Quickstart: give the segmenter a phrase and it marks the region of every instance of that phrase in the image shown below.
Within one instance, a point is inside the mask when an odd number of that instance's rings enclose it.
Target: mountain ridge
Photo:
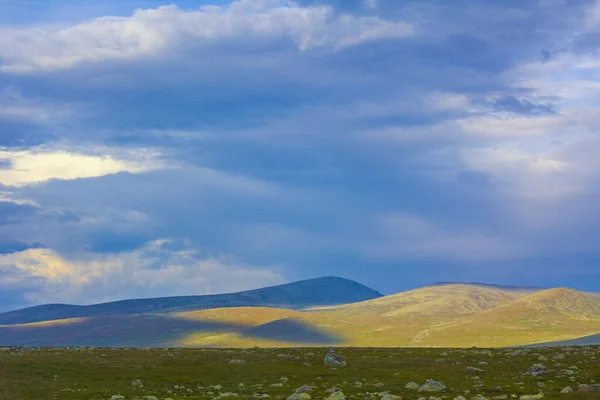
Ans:
[[[362,347],[501,347],[563,342],[582,343],[600,339],[600,302],[596,294],[565,288],[515,290],[501,286],[463,283],[432,285],[385,296],[356,282],[334,277],[324,277],[267,288],[244,292],[225,302],[208,298],[208,302],[168,308],[148,313],[95,316],[0,326],[0,345],[70,346],[74,345],[188,347],[283,347],[332,345]],[[314,306],[315,302],[329,303],[366,296],[362,301]],[[45,305],[40,310],[55,310],[57,305]],[[296,308],[287,307],[291,300],[295,301]]]
[[[47,304],[6,312],[0,314],[0,325],[6,325],[72,318],[99,316],[106,316],[177,312],[227,307],[264,306],[298,309],[312,306],[342,304],[383,297],[381,293],[357,282],[344,278],[329,276],[307,279],[273,286],[231,293],[188,296],[180,296],[134,299],[128,299],[111,302],[88,305],[54,304]]]

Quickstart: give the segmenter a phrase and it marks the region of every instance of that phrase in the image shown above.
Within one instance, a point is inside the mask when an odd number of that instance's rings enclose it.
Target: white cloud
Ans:
[[[170,240],[157,240],[136,251],[114,255],[82,254],[76,259],[67,259],[49,249],[31,249],[24,251],[0,256],[0,287],[24,288],[24,300],[32,304],[59,302],[86,304],[135,297],[153,297],[231,292],[284,283],[283,276],[267,268],[245,265],[232,258],[224,256],[214,257],[200,257],[193,251],[185,247],[179,250],[168,250]]]
[[[506,259],[522,255],[522,248],[499,237],[483,232],[465,229],[455,230],[442,227],[433,222],[416,215],[401,213],[390,213],[376,217],[376,224],[379,233],[375,236],[376,242],[363,247],[366,255],[377,260],[428,259],[441,259],[457,261],[480,261]]]
[[[160,7],[156,9],[139,9],[130,17],[102,17],[74,26],[59,30],[49,28],[15,29],[5,28],[0,31],[0,57],[3,61],[2,71],[24,71],[66,68],[85,62],[132,58],[168,50],[184,42],[200,44],[206,44],[226,40],[263,40],[284,39],[292,41],[300,51],[318,48],[340,49],[383,38],[400,38],[412,36],[414,32],[412,25],[404,22],[388,21],[375,17],[356,17],[348,14],[336,16],[331,7],[302,7],[291,1],[283,0],[238,0],[227,6],[206,6],[194,11],[184,11],[173,5]]]
[[[10,168],[0,169],[0,184],[8,186],[21,186],[43,182],[52,179],[73,180],[71,179],[98,177],[121,172],[139,173],[164,167],[156,158],[154,154],[140,150],[134,153],[132,158],[128,160],[117,159],[110,155],[101,155],[80,154],[66,151],[43,150],[11,151],[0,151],[0,160],[6,160],[10,162]]]

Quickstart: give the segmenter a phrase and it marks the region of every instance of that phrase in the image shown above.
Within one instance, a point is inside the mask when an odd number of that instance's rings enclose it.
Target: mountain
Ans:
[[[527,288],[516,289],[486,284],[442,283],[387,296],[381,295],[357,283],[337,278],[321,278],[264,289],[228,295],[225,307],[209,307],[220,302],[203,295],[204,301],[160,309],[160,312],[127,314],[122,310],[131,311],[133,307],[120,308],[121,314],[88,316],[0,326],[0,345],[61,346],[91,345],[95,346],[224,347],[366,346],[373,347],[496,347],[562,343],[579,344],[600,342],[600,303],[595,294],[564,288],[547,289]],[[33,317],[56,312],[55,305],[37,307]],[[362,296],[375,298],[344,304],[330,304]],[[166,299],[146,299],[169,304]],[[245,304],[235,307],[236,302]]]
[[[150,313],[165,313],[228,307],[245,307],[249,306],[274,307],[296,309],[315,306],[342,304],[367,300],[384,296],[382,294],[359,283],[338,277],[321,277],[275,286],[234,293],[210,295],[169,297],[158,298],[125,300],[85,306],[62,304],[55,304],[36,306],[0,314],[0,325],[22,324],[35,322],[73,318],[143,314]]]

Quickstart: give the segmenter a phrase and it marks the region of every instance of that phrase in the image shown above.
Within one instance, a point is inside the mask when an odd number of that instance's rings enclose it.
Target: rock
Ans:
[[[579,384],[577,390],[579,392],[585,392],[600,391],[600,384],[590,384],[592,385],[584,384]]]
[[[125,396],[119,395],[114,395],[109,399],[112,400],[125,400],[126,398]]]
[[[303,393],[294,393],[287,397],[287,400],[311,400],[311,396],[307,393],[301,392]]]
[[[419,391],[434,392],[441,391],[446,389],[446,386],[439,382],[429,379],[417,390]]]
[[[563,388],[560,393],[572,393],[574,392],[572,388],[570,386],[566,386],[568,387]]]
[[[419,385],[415,382],[412,381],[408,383],[405,386],[406,389],[419,389]]]
[[[384,394],[381,398],[380,396],[380,400],[402,400],[402,397],[396,395],[388,394]]]
[[[571,376],[575,374],[575,371],[574,371],[570,369],[564,369],[566,370],[562,370],[561,373],[568,376]]]
[[[339,391],[338,391],[331,393],[327,399],[330,400],[345,400],[346,398],[343,392]]]
[[[235,364],[247,364],[247,362],[245,360],[241,359],[231,359],[228,364],[232,365]]]
[[[239,397],[239,395],[238,393],[228,392],[222,392],[224,393],[219,393],[219,398],[235,398]]]
[[[464,396],[460,395],[455,397],[454,396],[454,400],[467,400]]]
[[[544,394],[540,392],[539,394],[533,395],[521,395],[519,398],[519,400],[533,400],[542,399],[544,396]]]
[[[466,372],[469,373],[484,373],[486,372],[482,369],[475,367],[470,366],[466,368]]]
[[[302,385],[302,386],[294,390],[294,393],[310,393],[313,391],[314,387],[312,386],[306,385]]]
[[[536,376],[544,375],[549,373],[549,371],[547,367],[546,367],[542,364],[535,364],[529,368],[526,373],[529,375]]]
[[[142,400],[158,400],[158,398],[154,396],[144,396],[143,395]]]
[[[271,387],[283,387],[283,383],[274,383],[269,386]]]
[[[143,387],[143,382],[141,380],[137,379],[135,380],[131,383],[132,388],[133,387]]]
[[[385,386],[383,383],[379,382],[378,382],[374,384],[374,387],[379,388],[381,388]]]
[[[333,353],[335,352],[331,348],[325,357],[323,362],[325,366],[346,366],[347,364],[343,357],[339,356]]]
[[[326,390],[325,389],[325,393],[331,394],[332,393],[341,391],[342,390],[336,387],[331,387],[333,388],[330,388]]]

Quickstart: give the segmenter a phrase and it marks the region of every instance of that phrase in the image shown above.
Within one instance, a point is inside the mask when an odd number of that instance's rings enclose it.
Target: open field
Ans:
[[[303,385],[313,386],[311,399],[324,399],[330,397],[326,390],[335,386],[341,390],[347,399],[379,399],[382,391],[407,399],[454,399],[461,395],[468,399],[518,398],[543,393],[545,399],[600,399],[600,391],[578,392],[578,384],[591,386],[600,376],[600,369],[596,357],[600,357],[600,347],[584,347],[473,349],[338,348],[335,352],[346,359],[347,366],[334,369],[323,365],[324,348],[252,349],[135,349],[79,348],[64,349],[4,348],[0,352],[0,399],[35,400],[99,400],[121,395],[128,399],[141,399],[145,396],[167,399],[285,399],[296,389]],[[428,378],[440,382],[447,388],[438,392],[423,392],[405,387],[410,381],[422,385]],[[535,363],[541,363],[549,370],[539,377],[525,373]],[[573,388],[576,393],[559,393],[567,386]],[[470,366],[484,369],[473,373],[465,371]],[[245,364],[228,364],[233,359],[245,360]],[[144,386],[132,386],[133,380],[140,380]],[[384,400],[398,400],[387,396]]]

